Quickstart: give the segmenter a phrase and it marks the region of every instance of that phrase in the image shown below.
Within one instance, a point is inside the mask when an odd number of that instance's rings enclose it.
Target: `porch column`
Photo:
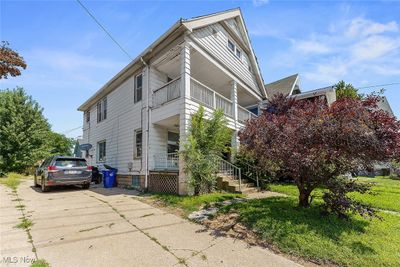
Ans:
[[[180,123],[180,134],[179,151],[183,151],[184,147],[187,137],[187,133],[190,120],[190,115],[188,110],[188,106],[187,102],[190,97],[190,84],[191,80],[190,75],[191,71],[190,60],[190,44],[186,40],[180,52],[181,62],[181,100]],[[188,193],[188,187],[187,178],[184,172],[184,161],[182,157],[183,156],[179,156],[179,179],[178,187],[180,195],[184,195]]]
[[[231,90],[232,110],[232,114],[234,121],[234,129],[235,127],[232,137],[231,146],[233,150],[232,152],[231,159],[233,162],[239,144],[238,137],[238,122],[237,124],[238,118],[238,106],[237,87],[237,83],[234,79],[231,83]]]

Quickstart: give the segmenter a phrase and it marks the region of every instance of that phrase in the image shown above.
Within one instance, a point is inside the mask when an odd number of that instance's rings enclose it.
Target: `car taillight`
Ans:
[[[48,170],[49,172],[53,172],[57,171],[57,167],[55,166],[48,166]]]
[[[87,171],[92,171],[93,170],[93,166],[87,166]]]

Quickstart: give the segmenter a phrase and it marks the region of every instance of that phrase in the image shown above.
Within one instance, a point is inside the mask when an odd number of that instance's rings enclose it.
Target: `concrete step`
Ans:
[[[247,179],[243,179],[239,190],[239,181],[235,180],[231,177],[226,175],[222,176],[218,176],[217,180],[217,184],[218,188],[224,190],[228,192],[237,193],[248,193],[257,191],[257,188],[253,187],[255,186],[253,182],[249,182]]]

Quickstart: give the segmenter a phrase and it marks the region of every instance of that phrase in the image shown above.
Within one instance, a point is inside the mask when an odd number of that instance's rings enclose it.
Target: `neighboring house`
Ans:
[[[265,87],[268,97],[270,98],[277,94],[281,94],[296,98],[297,99],[306,99],[321,98],[326,99],[329,106],[336,101],[336,92],[333,86],[326,87],[314,90],[302,92],[300,85],[300,78],[298,73],[293,75],[289,76],[273,82],[265,85]]]
[[[185,194],[188,189],[186,177],[183,171],[183,164],[177,152],[182,149],[186,138],[191,115],[202,105],[206,107],[207,115],[218,107],[225,112],[229,127],[232,132],[232,146],[237,147],[238,141],[237,133],[247,119],[257,115],[259,102],[267,97],[264,85],[243,18],[239,8],[218,13],[178,21],[143,52],[77,109],[83,112],[83,143],[92,144],[92,148],[83,154],[92,165],[103,163],[118,168],[118,183],[124,185],[145,188],[152,190]]]

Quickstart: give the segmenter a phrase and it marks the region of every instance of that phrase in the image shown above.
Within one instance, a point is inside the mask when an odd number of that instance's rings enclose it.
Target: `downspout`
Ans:
[[[146,153],[145,170],[145,188],[146,192],[148,188],[148,184],[149,164],[149,135],[150,115],[149,103],[150,89],[150,66],[143,60],[142,56],[140,59],[142,63],[146,66],[147,86],[147,101],[146,105],[147,111],[147,120],[146,139],[146,144],[145,149]]]

